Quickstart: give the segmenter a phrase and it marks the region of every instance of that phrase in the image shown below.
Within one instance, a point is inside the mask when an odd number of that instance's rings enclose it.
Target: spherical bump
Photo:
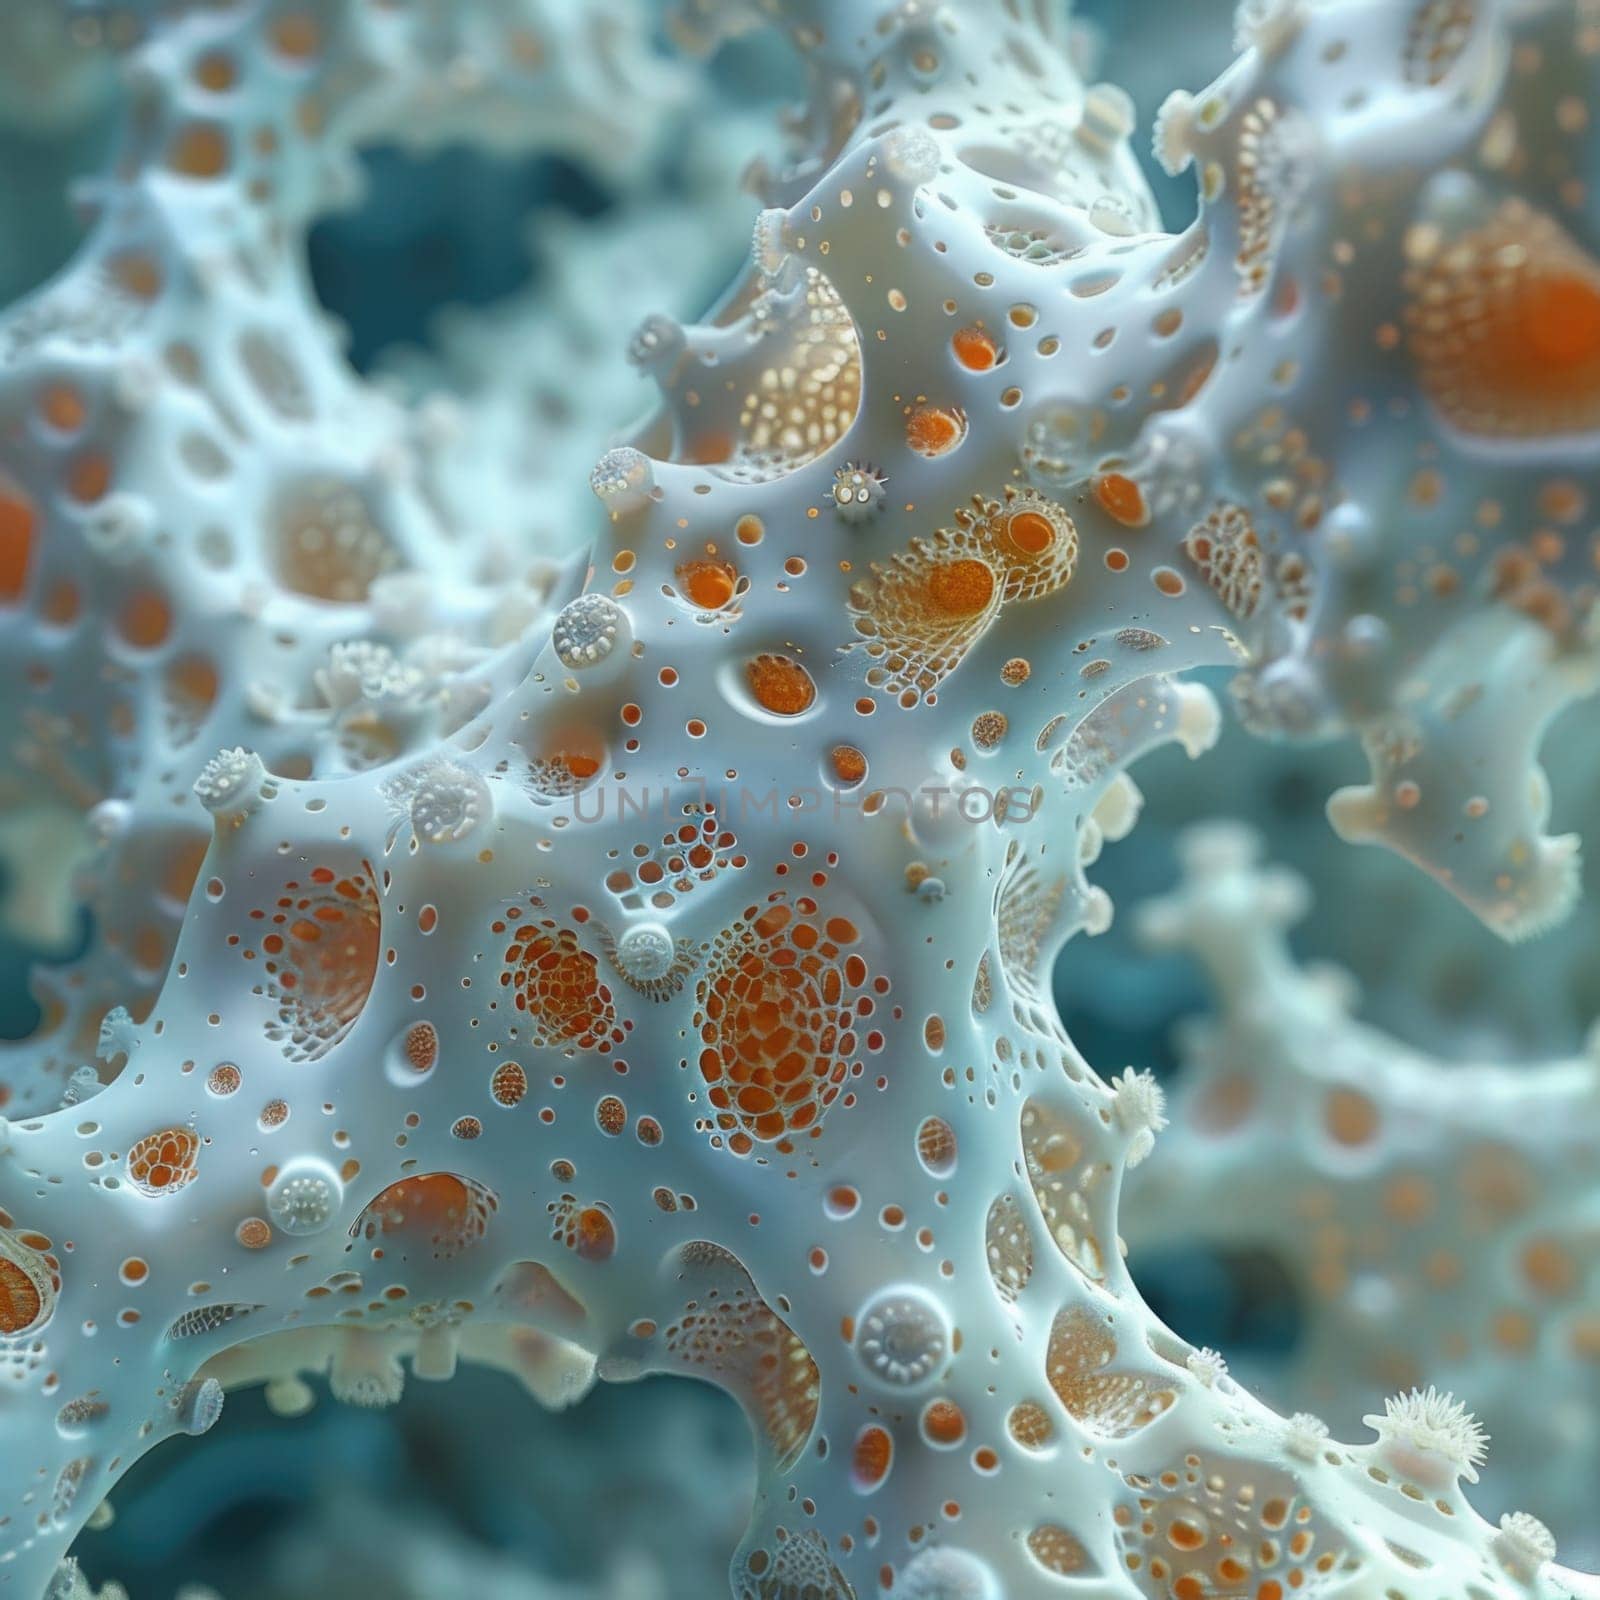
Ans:
[[[930,182],[938,173],[940,165],[940,148],[933,136],[924,129],[913,126],[903,126],[892,131],[885,143],[885,166],[891,174],[909,183],[920,184]]]
[[[1459,1475],[1476,1483],[1478,1475],[1476,1469],[1486,1457],[1488,1436],[1462,1402],[1430,1385],[1426,1391],[1418,1389],[1386,1399],[1383,1415],[1368,1415],[1362,1420],[1379,1435],[1379,1450],[1404,1462],[1404,1469],[1419,1482],[1440,1484]]]
[[[1503,1514],[1500,1520],[1500,1532],[1493,1542],[1496,1555],[1504,1566],[1536,1572],[1543,1566],[1557,1557],[1557,1542],[1550,1530],[1543,1522],[1529,1513],[1519,1511]]]
[[[992,1573],[978,1558],[965,1551],[942,1546],[923,1550],[903,1569],[895,1592],[905,1600],[997,1600],[999,1592]]]
[[[836,471],[831,496],[837,514],[842,522],[852,526],[863,524],[881,510],[887,498],[886,479],[877,470],[861,463],[850,462]]]
[[[191,1381],[180,1391],[174,1407],[179,1428],[186,1434],[197,1437],[209,1431],[221,1417],[224,1401],[224,1391],[216,1378],[205,1378]]]
[[[329,1374],[330,1393],[338,1402],[364,1409],[383,1409],[398,1403],[404,1388],[404,1372],[398,1361],[381,1351],[358,1350],[348,1357],[343,1351],[335,1359]]]
[[[225,1098],[238,1090],[242,1081],[242,1075],[238,1067],[232,1063],[224,1062],[214,1067],[208,1076],[207,1083],[208,1091],[219,1098]]]
[[[269,1411],[281,1418],[294,1418],[304,1415],[312,1409],[315,1403],[315,1393],[304,1380],[294,1375],[271,1380],[264,1389],[264,1399]]]
[[[271,1226],[263,1219],[255,1217],[247,1217],[240,1222],[235,1231],[235,1236],[239,1244],[246,1249],[262,1249],[271,1242],[272,1234]]]
[[[1304,24],[1306,11],[1303,0],[1239,0],[1234,19],[1234,48],[1241,53],[1254,47],[1268,58],[1278,55],[1292,42]]]
[[[788,215],[780,208],[768,208],[758,214],[752,231],[752,260],[760,272],[770,279],[778,274],[791,253],[784,237]]]
[[[575,670],[594,665],[609,656],[619,643],[626,644],[631,636],[627,615],[619,605],[602,595],[589,592],[568,603],[557,616],[552,631],[552,641],[558,657],[567,668]]]
[[[653,467],[648,457],[633,447],[618,447],[606,452],[591,472],[590,489],[611,513],[625,513],[640,509],[652,498],[655,488]]]
[[[688,344],[683,327],[671,317],[653,313],[642,322],[630,340],[628,352],[630,362],[641,370],[662,373],[670,372],[685,351]]]
[[[439,844],[462,839],[493,813],[493,798],[487,783],[477,771],[454,762],[438,761],[430,764],[417,776],[410,803],[410,818],[415,836],[422,843]]]
[[[194,782],[193,791],[206,811],[214,817],[232,819],[242,818],[260,807],[267,778],[266,768],[259,754],[239,746],[221,751],[210,759]]]
[[[616,942],[616,965],[625,976],[637,984],[661,979],[670,971],[676,956],[675,944],[669,932],[660,923],[639,923],[627,929]]]
[[[277,1176],[269,1189],[267,1203],[274,1222],[286,1233],[302,1236],[318,1233],[329,1225],[342,1202],[344,1185],[325,1163],[310,1157],[288,1163]]]
[[[1169,176],[1178,177],[1194,160],[1193,148],[1195,97],[1187,91],[1179,89],[1169,94],[1157,111],[1153,135],[1154,154],[1158,164]]]
[[[358,706],[411,700],[425,684],[421,671],[401,660],[388,646],[364,639],[340,641],[330,647],[327,664],[315,674],[317,684],[330,709],[343,710]]]
[[[927,1382],[937,1374],[949,1349],[950,1329],[943,1309],[929,1295],[915,1288],[902,1288],[883,1292],[870,1301],[859,1316],[855,1345],[858,1357],[869,1372],[887,1387],[912,1388]]]

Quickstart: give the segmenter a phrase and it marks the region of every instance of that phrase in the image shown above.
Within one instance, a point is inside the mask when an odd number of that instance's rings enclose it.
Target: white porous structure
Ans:
[[[1183,1062],[1158,1160],[1129,1183],[1122,1214],[1129,1246],[1181,1250],[1194,1244],[1271,1253],[1295,1284],[1306,1310],[1306,1330],[1289,1364],[1263,1384],[1278,1401],[1314,1408],[1337,1428],[1356,1425],[1373,1395],[1439,1384],[1470,1400],[1493,1444],[1485,1486],[1511,1515],[1526,1503],[1570,1548],[1597,1549],[1592,1487],[1600,1476],[1600,1323],[1595,1278],[1600,1252],[1600,1052],[1540,1065],[1450,1064],[1426,1058],[1350,1015],[1351,988],[1338,972],[1299,970],[1286,951],[1285,927],[1309,908],[1295,876],[1256,864],[1256,840],[1243,828],[1211,824],[1185,836],[1186,880],[1174,894],[1139,909],[1140,932],[1155,946],[1190,950],[1220,992],[1220,1015],[1183,1029]]]
[[[210,835],[219,746],[241,747],[278,777],[360,771],[426,747],[483,705],[474,668],[538,617],[575,541],[509,539],[508,517],[451,492],[465,419],[438,405],[405,406],[352,374],[311,288],[303,247],[309,226],[358,192],[357,146],[381,137],[424,146],[467,135],[487,146],[594,150],[606,164],[642,159],[685,94],[682,77],[636,47],[644,15],[625,3],[584,6],[518,0],[513,4],[210,8],[153,36],[123,63],[132,110],[121,162],[93,193],[100,221],[76,262],[8,314],[0,334],[0,568],[0,674],[17,689],[0,708],[0,849],[18,880],[11,921],[47,943],[64,938],[65,873],[95,920],[88,950],[35,978],[45,1020],[35,1038],[0,1052],[0,1110],[12,1116],[54,1105],[73,1067],[90,1057],[101,1013],[120,1002],[145,1015],[169,968],[174,940]],[[31,5],[31,37],[69,28],[64,8]],[[122,6],[97,31],[138,36],[140,15]],[[599,382],[595,409],[615,404],[615,382]]]
[[[353,1404],[380,1405],[465,1356],[509,1366],[558,1403],[590,1381],[682,1372],[738,1394],[757,1434],[759,1493],[731,1574],[739,1600],[997,1600],[1058,1593],[1146,1600],[1549,1600],[1595,1589],[1554,1566],[1538,1525],[1485,1523],[1466,1498],[1483,1439],[1461,1402],[1431,1390],[1394,1398],[1364,1444],[1272,1412],[1150,1314],[1123,1264],[1116,1215],[1125,1166],[1160,1167],[1161,1095],[1137,1073],[1106,1083],[1066,1038],[1049,991],[1060,946],[1111,916],[1083,870],[1138,814],[1128,764],[1168,740],[1203,755],[1218,714],[1183,671],[1237,660],[1248,717],[1273,732],[1359,731],[1371,750],[1373,785],[1335,800],[1337,826],[1411,855],[1508,937],[1548,925],[1573,896],[1575,845],[1546,835],[1539,730],[1594,678],[1592,484],[1600,416],[1600,269],[1590,252],[1583,117],[1600,37],[1589,6],[1461,0],[1245,0],[1234,67],[1160,118],[1161,161],[1195,171],[1202,213],[1181,237],[1164,232],[1132,151],[1129,98],[1077,78],[1057,12],[1022,0],[773,0],[692,6],[687,37],[773,21],[803,56],[811,94],[792,164],[768,172],[749,267],[704,325],[651,324],[635,345],[661,387],[662,414],[592,469],[607,522],[586,571],[542,589],[445,530],[397,443],[407,419],[347,373],[316,311],[292,242],[375,124],[469,128],[505,104],[497,76],[546,59],[496,32],[507,6],[243,0],[152,18],[127,137],[84,260],[0,327],[6,706],[40,773],[212,831],[158,959],[95,966],[94,1022],[116,1003],[117,1077],[87,1101],[13,1119],[0,1146],[0,1594],[32,1600],[121,1470],[160,1439],[214,1421],[223,1385],[268,1379],[292,1410],[312,1369]],[[443,26],[491,39],[457,77],[427,73]],[[135,786],[180,793],[219,749],[195,802],[167,811]]]

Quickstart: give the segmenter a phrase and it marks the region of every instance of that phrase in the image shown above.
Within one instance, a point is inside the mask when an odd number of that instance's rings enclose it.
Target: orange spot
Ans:
[[[589,1207],[580,1211],[576,1219],[573,1247],[580,1258],[591,1261],[604,1261],[613,1255],[616,1245],[615,1229],[608,1215],[597,1207]]]
[[[0,1255],[0,1335],[9,1336],[24,1332],[37,1320],[43,1307],[41,1293],[29,1274],[5,1255]]]
[[[868,764],[864,753],[856,747],[848,745],[838,745],[831,751],[831,760],[836,777],[843,783],[852,784],[859,782],[866,776]]]
[[[1112,518],[1125,526],[1133,528],[1142,527],[1148,523],[1150,514],[1143,492],[1135,481],[1121,474],[1102,475],[1095,483],[1095,493],[1099,504]]]
[[[995,582],[993,571],[985,562],[968,558],[936,567],[931,572],[928,581],[929,596],[937,608],[952,616],[971,616],[983,611],[992,598]]]
[[[116,282],[137,299],[151,301],[159,294],[163,282],[160,269],[155,260],[141,252],[126,252],[113,257],[107,265]]]
[[[231,89],[237,80],[237,71],[231,58],[222,52],[211,52],[202,57],[195,65],[195,78],[202,88],[214,93],[221,93]]]
[[[589,729],[580,727],[567,729],[554,735],[543,748],[543,760],[552,768],[566,773],[572,778],[584,783],[598,774],[602,767],[605,755],[605,741]]]
[[[206,179],[216,178],[228,169],[230,158],[228,140],[224,129],[212,124],[196,122],[185,125],[175,137],[169,149],[168,164],[173,171],[187,177]]]
[[[171,611],[163,595],[151,590],[136,590],[124,600],[119,619],[120,630],[129,644],[139,648],[152,649],[160,645],[166,638],[171,625]]]
[[[27,579],[35,529],[35,517],[31,503],[0,480],[0,602],[13,603],[21,598]]]
[[[816,697],[815,685],[808,672],[792,658],[779,654],[762,654],[747,663],[746,672],[752,694],[763,708],[775,714],[789,716],[801,714],[810,708]]]
[[[167,670],[166,683],[175,698],[185,702],[196,711],[205,711],[215,702],[220,686],[217,672],[213,663],[204,657],[186,656],[173,663]]]
[[[92,504],[102,499],[109,489],[111,481],[111,465],[106,457],[95,452],[78,457],[69,467],[67,477],[67,490],[72,499],[82,505]]]
[[[960,1442],[966,1431],[965,1417],[958,1405],[950,1400],[935,1400],[928,1405],[923,1414],[922,1421],[923,1430],[927,1438],[935,1444],[950,1446]]]
[[[1600,352],[1600,294],[1593,285],[1571,276],[1538,283],[1527,295],[1522,306],[1522,326],[1534,360],[1562,367],[1588,361]]]
[[[852,1462],[853,1476],[858,1487],[865,1489],[875,1488],[887,1477],[892,1460],[893,1446],[891,1437],[882,1426],[870,1425],[860,1433],[855,1445]]]
[[[363,1234],[368,1238],[400,1232],[428,1237],[450,1255],[481,1238],[496,1203],[490,1194],[450,1173],[432,1173],[396,1181],[377,1196],[363,1212],[352,1230],[352,1237]]]
[[[80,393],[69,384],[58,383],[47,386],[40,398],[40,413],[50,425],[65,432],[74,432],[81,428],[87,416],[86,405]]]
[[[686,563],[677,569],[678,582],[694,604],[707,611],[719,610],[733,597],[735,585],[735,574],[731,568],[720,562],[703,560]]]
[[[1349,1147],[1364,1145],[1377,1134],[1379,1120],[1377,1108],[1369,1097],[1355,1089],[1337,1088],[1328,1093],[1324,1110],[1325,1124],[1330,1135],[1337,1143]]]
[[[291,12],[277,19],[273,27],[272,37],[274,46],[283,54],[297,61],[313,58],[321,49],[321,30],[314,17],[306,12]]]
[[[948,452],[960,443],[965,433],[965,420],[960,412],[934,407],[923,407],[912,412],[906,422],[906,439],[909,447],[923,456],[935,457]]]
[[[1032,556],[1039,555],[1049,549],[1056,537],[1055,528],[1046,516],[1034,511],[1023,511],[1011,516],[1006,523],[1006,533],[1012,543],[1021,553]]]
[[[958,361],[969,370],[977,372],[988,371],[996,365],[999,357],[999,350],[993,338],[981,328],[973,326],[958,331],[952,338],[952,349]]]
[[[732,435],[727,433],[712,433],[699,436],[689,442],[684,457],[689,463],[710,465],[725,462],[733,453],[735,441]]]

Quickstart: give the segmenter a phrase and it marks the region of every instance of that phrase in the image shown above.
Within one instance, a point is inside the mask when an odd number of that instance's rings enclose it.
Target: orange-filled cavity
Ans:
[[[291,11],[277,18],[272,27],[271,37],[273,45],[281,54],[295,61],[308,61],[320,53],[322,42],[321,28],[314,15],[307,11]]]
[[[293,1060],[318,1060],[343,1038],[363,1010],[375,977],[380,953],[380,916],[376,893],[366,873],[340,875],[328,867],[315,867],[304,882],[291,882],[270,914],[254,913],[270,925],[259,941],[264,966],[280,1004],[279,1017],[270,1032]]]
[[[868,770],[867,759],[863,752],[855,746],[841,744],[832,749],[830,758],[835,777],[843,784],[854,784],[864,780]]]
[[[1000,349],[993,337],[982,328],[974,325],[962,329],[953,335],[951,342],[952,350],[958,362],[968,370],[976,372],[989,371],[997,365],[1000,357]]]
[[[1600,264],[1552,219],[1520,201],[1510,201],[1484,226],[1440,245],[1406,280],[1413,300],[1407,316],[1420,384],[1438,410],[1463,431],[1490,437],[1529,438],[1600,429]]]
[[[964,558],[934,567],[928,577],[928,592],[930,599],[937,610],[954,617],[969,617],[982,613],[991,602],[995,587],[995,573],[985,562],[972,558]]]
[[[158,1195],[175,1192],[190,1183],[197,1174],[200,1143],[198,1135],[192,1129],[176,1127],[149,1134],[135,1143],[127,1155],[127,1178],[135,1188],[148,1195]]]
[[[769,1142],[815,1129],[858,1066],[850,1059],[860,1046],[855,1028],[873,1009],[871,998],[860,994],[868,975],[865,961],[848,949],[860,936],[848,918],[828,918],[819,926],[814,901],[749,908],[741,921],[718,937],[714,955],[698,989],[696,1022],[702,1046],[698,1063],[717,1126],[729,1135],[730,1148],[746,1153],[754,1140]]]
[[[807,670],[791,657],[777,653],[765,653],[751,659],[746,666],[747,678],[752,695],[764,709],[776,715],[792,716],[801,714],[810,709],[816,699],[816,686]]]
[[[573,1249],[581,1259],[596,1261],[608,1260],[614,1253],[616,1246],[615,1227],[607,1213],[598,1207],[590,1206],[579,1211],[574,1221]]]
[[[125,599],[118,615],[119,630],[128,644],[141,649],[158,648],[168,636],[172,623],[172,611],[165,595],[155,589],[141,588],[133,590]]]
[[[677,579],[682,591],[693,604],[704,610],[713,611],[720,609],[732,599],[736,584],[736,572],[728,564],[710,559],[702,559],[684,563],[677,570]]]
[[[419,1073],[429,1072],[437,1061],[439,1052],[438,1032],[430,1022],[417,1022],[407,1029],[404,1040],[404,1050],[410,1066]]]
[[[878,1487],[888,1476],[893,1457],[893,1441],[884,1427],[874,1424],[863,1429],[856,1441],[852,1457],[852,1476],[858,1488],[866,1490]]]
[[[1045,553],[1055,543],[1057,536],[1054,524],[1045,516],[1037,511],[1023,510],[1008,517],[1005,524],[1006,537],[1019,553],[1029,556],[1036,556]]]
[[[526,1072],[518,1062],[504,1062],[494,1070],[491,1081],[491,1094],[497,1104],[508,1108],[518,1105],[526,1094],[528,1086]]]
[[[372,1239],[380,1235],[401,1235],[429,1242],[436,1257],[449,1258],[483,1237],[498,1201],[479,1184],[442,1171],[399,1180],[381,1192],[361,1213],[351,1231],[351,1236]]]
[[[930,1402],[922,1415],[922,1431],[930,1442],[939,1446],[950,1447],[960,1443],[966,1434],[966,1421],[960,1406],[951,1400],[941,1399]]]
[[[540,787],[558,792],[565,792],[598,776],[605,765],[606,747],[604,738],[590,726],[577,725],[555,730],[542,744],[534,763],[536,779]]]
[[[37,521],[32,502],[5,478],[0,477],[0,603],[13,604],[20,600],[26,588],[34,546]]]
[[[87,408],[81,392],[69,383],[60,382],[47,385],[40,395],[39,406],[40,413],[51,426],[64,432],[75,432],[83,426],[87,416]]]
[[[183,125],[173,138],[168,154],[168,165],[172,171],[186,177],[209,180],[219,177],[229,169],[231,158],[228,136],[225,130],[216,124],[196,121]]]
[[[1101,507],[1116,521],[1126,527],[1137,528],[1147,525],[1150,517],[1149,508],[1142,490],[1136,481],[1120,473],[1109,473],[1098,478],[1095,485],[1096,498]]]
[[[615,1025],[615,1009],[611,991],[601,978],[597,958],[581,946],[573,929],[526,924],[515,931],[505,951],[506,966],[500,981],[512,990],[516,1009],[527,1016],[535,1037],[541,1043],[607,1051],[621,1036]]]
[[[925,406],[912,411],[906,422],[906,440],[909,448],[926,457],[937,457],[955,448],[966,435],[966,420],[964,414],[957,408]]]
[[[31,1278],[17,1265],[5,1257],[0,1257],[0,1336],[9,1336],[20,1333],[30,1328],[38,1318],[42,1307],[42,1296]]]

